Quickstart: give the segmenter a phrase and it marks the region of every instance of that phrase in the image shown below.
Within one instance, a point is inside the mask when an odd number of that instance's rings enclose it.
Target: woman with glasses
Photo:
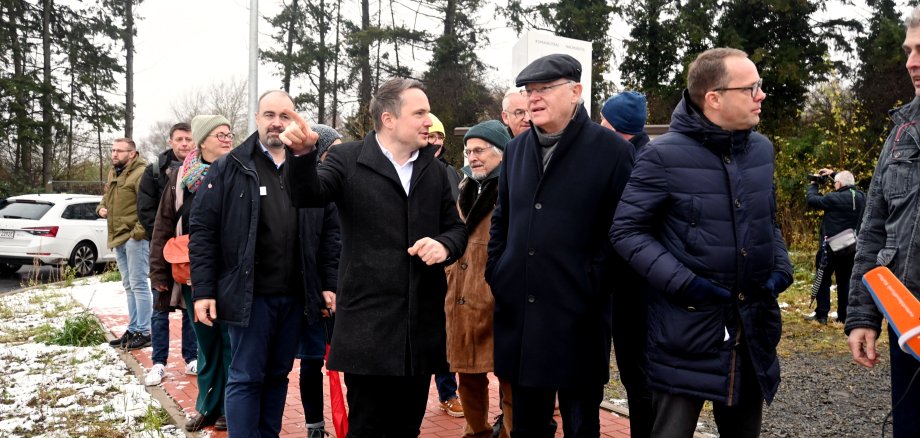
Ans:
[[[192,136],[198,148],[190,153],[179,168],[167,171],[169,181],[160,202],[151,243],[151,283],[160,292],[172,291],[171,305],[184,308],[192,304],[191,285],[174,283],[170,264],[163,258],[163,248],[171,237],[189,233],[189,215],[193,200],[212,163],[230,151],[233,137],[229,121],[221,115],[198,115],[191,122]],[[199,392],[196,404],[197,413],[184,425],[187,431],[194,432],[212,424],[216,430],[226,430],[226,419],[224,415],[224,397],[230,361],[230,342],[227,327],[219,323],[209,326],[193,320],[193,326],[198,344],[198,368],[197,383]]]

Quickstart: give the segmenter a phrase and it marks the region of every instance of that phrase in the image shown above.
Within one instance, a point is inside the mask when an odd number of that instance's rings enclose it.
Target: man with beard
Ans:
[[[493,300],[491,290],[481,274],[485,268],[492,212],[498,197],[497,180],[505,146],[511,139],[505,126],[497,120],[490,120],[471,127],[464,137],[464,156],[468,158],[469,166],[462,169],[466,176],[461,184],[458,205],[461,219],[465,222],[469,235],[468,248],[456,263],[446,268],[448,289],[445,307],[447,330],[447,355],[452,371],[459,372],[459,393],[467,423],[463,437],[491,436],[493,428],[488,422],[489,400],[488,373],[493,371]],[[500,380],[504,401],[510,401],[511,391],[508,382]],[[506,411],[503,404],[504,418],[511,419],[510,405]],[[511,427],[505,427],[501,436],[507,438]]]
[[[291,171],[286,151],[278,136],[292,121],[294,102],[285,91],[268,91],[260,97],[256,119],[258,130],[236,148],[212,164],[193,202],[190,220],[190,256],[194,306],[197,319],[208,326],[217,320],[228,325],[232,356],[226,390],[225,413],[230,437],[279,436],[288,385],[288,378],[299,343],[303,322],[312,323],[321,318],[321,310],[332,306],[340,244],[335,208],[331,205],[301,210],[292,206],[286,178]]]
[[[432,374],[446,371],[444,306],[446,289],[444,267],[462,255],[467,243],[467,231],[459,218],[444,166],[438,163],[428,142],[430,122],[428,100],[420,81],[395,77],[382,84],[369,105],[375,129],[361,140],[334,147],[321,167],[316,165],[316,134],[295,114],[298,126],[289,128],[282,137],[294,153],[289,181],[295,206],[314,206],[333,201],[337,204],[343,229],[342,274],[336,297],[337,316],[327,368],[344,372],[349,409],[349,438],[390,436],[397,437],[418,436],[425,411]]]
[[[530,115],[527,110],[527,100],[521,92],[520,88],[512,88],[505,92],[502,102],[502,111],[501,115],[502,121],[507,127],[512,137],[516,137],[526,130],[530,129],[531,123]]]
[[[107,219],[108,231],[108,247],[114,249],[118,267],[127,298],[129,321],[127,329],[121,337],[110,342],[111,346],[132,350],[150,346],[150,330],[152,306],[152,295],[147,279],[149,272],[149,243],[145,229],[138,219],[137,210],[137,197],[139,184],[147,163],[139,154],[134,141],[128,138],[115,139],[111,150],[112,168],[109,173],[104,195],[96,210],[99,216]]]
[[[550,424],[557,392],[565,436],[599,436],[599,408],[605,384],[609,381],[610,341],[610,291],[614,252],[606,236],[618,201],[632,167],[634,147],[613,132],[591,121],[582,103],[581,64],[569,55],[554,54],[535,60],[518,74],[516,85],[523,88],[533,128],[518,135],[507,145],[498,179],[498,202],[493,213],[485,276],[495,297],[494,328],[495,375],[512,383],[513,433],[517,436],[537,437],[552,436],[556,428]]]

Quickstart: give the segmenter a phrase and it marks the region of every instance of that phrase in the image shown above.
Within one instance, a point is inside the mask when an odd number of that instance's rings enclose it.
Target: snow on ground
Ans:
[[[185,435],[172,425],[165,424],[165,413],[129,370],[116,351],[104,343],[89,347],[54,346],[35,342],[35,335],[62,326],[67,318],[86,311],[85,306],[106,307],[115,303],[93,302],[94,292],[102,288],[122,288],[120,282],[100,283],[97,278],[76,281],[73,286],[51,286],[0,297],[0,409],[0,435],[13,437],[24,436],[47,437],[79,436],[96,437],[124,436],[137,437],[179,437]]]

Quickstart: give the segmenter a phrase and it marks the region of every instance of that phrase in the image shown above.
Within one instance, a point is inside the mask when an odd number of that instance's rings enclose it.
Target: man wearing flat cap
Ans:
[[[516,79],[516,86],[523,87],[532,126],[508,143],[498,179],[498,201],[493,214],[485,275],[495,298],[494,327],[494,356],[495,374],[511,383],[513,395],[513,436],[553,437],[552,414],[557,393],[565,436],[599,436],[599,407],[609,375],[610,331],[610,288],[614,266],[623,266],[615,257],[607,236],[616,206],[631,172],[634,147],[613,132],[591,121],[581,99],[581,64],[571,56],[556,54],[537,59],[522,70]]]

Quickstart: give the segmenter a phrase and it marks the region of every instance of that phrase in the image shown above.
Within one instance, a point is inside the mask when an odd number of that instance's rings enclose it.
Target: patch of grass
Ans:
[[[36,338],[37,341],[53,345],[71,346],[84,347],[97,345],[105,341],[105,335],[98,321],[94,315],[88,312],[83,312],[66,319],[63,327]]]
[[[121,276],[119,271],[114,263],[108,263],[103,273],[101,274],[100,279],[101,282],[106,282],[121,281]]]
[[[106,438],[113,437],[118,438],[127,437],[126,433],[118,429],[118,423],[111,421],[107,421],[100,419],[98,414],[94,413],[90,414],[82,410],[71,410],[64,413],[63,424],[60,426],[66,431],[65,436],[78,436],[92,438]],[[91,403],[95,405],[96,401],[81,398],[77,400],[77,405],[84,406]]]
[[[73,286],[74,282],[77,277],[77,272],[75,268],[65,264],[61,264],[59,268],[57,273],[59,277],[59,281],[62,281],[64,286],[67,287]]]
[[[35,337],[44,335],[54,331],[54,328],[49,324],[42,324],[37,326],[17,329],[4,333],[0,334],[0,343],[9,344],[18,344],[29,341]]]
[[[7,305],[3,302],[0,302],[0,320],[12,319],[14,315],[14,312],[12,308]]]
[[[166,410],[162,406],[151,404],[149,404],[145,413],[144,416],[139,419],[141,430],[146,431],[158,431],[164,426],[171,424],[171,418]]]

